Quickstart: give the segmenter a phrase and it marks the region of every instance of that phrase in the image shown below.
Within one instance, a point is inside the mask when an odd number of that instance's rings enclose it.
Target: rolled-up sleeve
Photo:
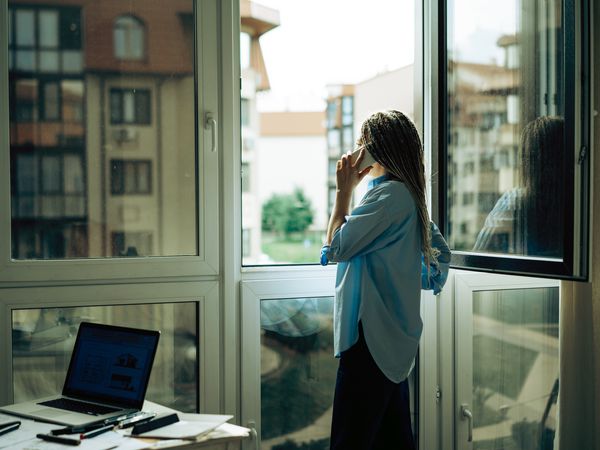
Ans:
[[[429,271],[422,256],[421,284],[423,290],[433,290],[434,294],[440,293],[447,280],[451,258],[451,252],[438,227],[431,221],[432,247],[440,252],[437,259],[437,264],[429,264]]]
[[[410,214],[410,201],[397,196],[392,196],[390,192],[383,189],[371,195],[367,195],[363,200],[360,205],[355,208],[350,215],[346,217],[346,222],[335,232],[330,245],[323,247],[321,251],[321,265],[331,261],[347,261],[356,256],[374,251],[387,245],[397,236],[385,233],[392,223],[392,217],[395,222],[402,219]]]

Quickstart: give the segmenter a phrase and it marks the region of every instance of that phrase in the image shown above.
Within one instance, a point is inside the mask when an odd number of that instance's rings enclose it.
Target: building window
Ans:
[[[146,125],[151,123],[151,107],[150,90],[146,89],[110,89],[110,120],[111,124],[142,124]]]
[[[11,7],[9,13],[10,34],[9,41],[9,54],[10,68],[26,72],[32,72],[36,71],[45,73],[74,72],[81,72],[82,68],[81,46],[80,13],[79,8],[55,8]]]
[[[143,24],[140,20],[133,16],[128,15],[124,15],[119,17],[115,20],[113,33],[114,39],[114,54],[116,58],[130,60],[139,60],[144,58],[145,54],[145,29]]]
[[[148,160],[123,160],[111,159],[111,193],[114,195],[130,195],[151,194],[152,190],[152,163]]]

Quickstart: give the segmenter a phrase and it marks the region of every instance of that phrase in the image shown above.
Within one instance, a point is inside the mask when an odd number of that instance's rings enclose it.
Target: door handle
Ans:
[[[468,436],[467,440],[468,442],[472,442],[473,438],[473,415],[468,406],[468,404],[462,404],[460,409],[461,413],[461,419],[466,419],[468,424]]]
[[[216,153],[217,147],[217,120],[213,117],[211,113],[207,113],[205,117],[206,117],[204,125],[206,129],[211,128],[211,151]]]

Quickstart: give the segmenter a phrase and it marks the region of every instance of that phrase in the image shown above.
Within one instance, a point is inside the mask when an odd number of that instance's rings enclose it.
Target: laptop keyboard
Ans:
[[[100,405],[77,401],[64,398],[59,398],[54,400],[38,403],[41,405],[47,406],[70,411],[93,415],[102,415],[113,412],[119,411],[119,409]]]

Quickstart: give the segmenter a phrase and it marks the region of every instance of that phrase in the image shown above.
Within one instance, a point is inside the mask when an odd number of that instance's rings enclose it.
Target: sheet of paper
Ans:
[[[148,448],[150,444],[137,439],[127,438],[120,434],[115,432],[108,432],[93,438],[82,440],[80,445],[71,447],[67,445],[45,441],[35,437],[35,434],[45,432],[36,427],[33,433],[29,433],[26,439],[15,443],[11,446],[4,448],[9,448],[13,450],[64,450],[68,448],[75,448],[79,450],[108,450],[119,446],[119,450],[138,450]],[[55,428],[55,425],[50,425],[51,428]]]
[[[140,434],[139,437],[149,437],[163,439],[193,439],[216,428],[233,417],[229,415],[189,414],[185,413],[178,413],[180,421],[173,424]]]

